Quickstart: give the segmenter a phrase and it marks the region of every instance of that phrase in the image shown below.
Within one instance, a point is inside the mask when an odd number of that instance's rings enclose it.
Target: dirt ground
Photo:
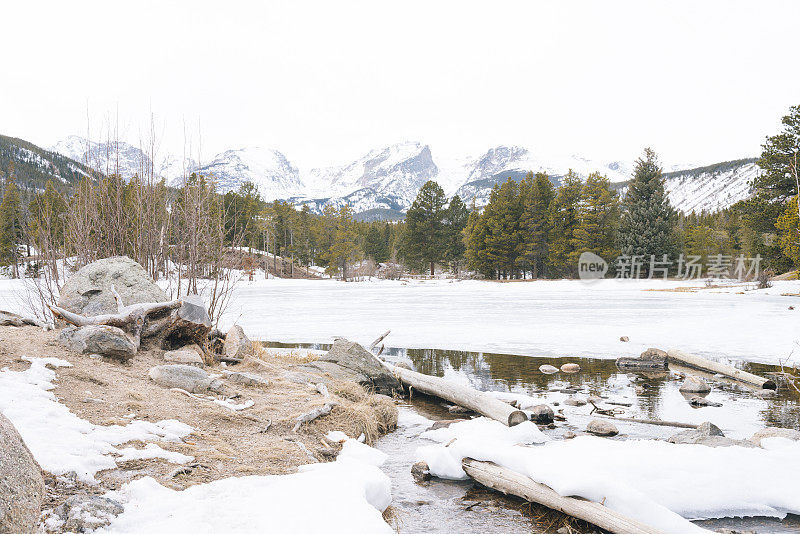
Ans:
[[[231,476],[295,473],[297,466],[315,461],[332,461],[340,446],[323,439],[326,432],[339,429],[353,438],[364,433],[367,444],[396,426],[397,408],[389,397],[369,394],[355,383],[331,383],[329,389],[333,400],[339,403],[329,415],[303,425],[297,432],[293,432],[296,417],[328,401],[311,384],[294,382],[284,376],[294,366],[307,360],[304,353],[281,354],[259,348],[256,357],[235,366],[205,367],[209,374],[222,374],[222,370],[245,371],[262,376],[270,381],[269,386],[247,386],[225,382],[242,396],[234,402],[254,401],[253,407],[236,412],[207,400],[194,398],[159,386],[148,378],[150,367],[165,364],[162,349],[141,351],[126,363],[106,358],[98,359],[68,351],[57,342],[58,331],[46,332],[37,327],[0,327],[0,366],[22,371],[30,365],[20,357],[56,357],[69,361],[74,366],[58,368],[55,395],[78,416],[98,425],[127,424],[132,420],[123,416],[134,414],[137,420],[157,421],[165,419],[176,419],[193,427],[195,431],[180,442],[155,442],[164,449],[195,457],[185,472],[177,472],[180,466],[158,459],[119,463],[119,468],[98,473],[99,486],[82,487],[48,477],[49,502],[44,509],[59,505],[69,495],[78,491],[101,494],[142,476],[151,476],[167,487],[178,489]],[[137,448],[145,445],[133,442]]]

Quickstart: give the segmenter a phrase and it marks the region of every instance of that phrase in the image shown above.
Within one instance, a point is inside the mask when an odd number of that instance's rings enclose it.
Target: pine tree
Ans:
[[[661,169],[654,151],[648,148],[636,163],[633,178],[629,185],[624,200],[620,228],[620,246],[622,254],[628,256],[638,256],[643,262],[644,271],[648,271],[651,255],[659,262],[665,254],[673,261],[676,251],[676,241],[674,230],[677,218],[676,213],[670,204],[666,191]]]
[[[494,274],[494,269],[487,255],[486,243],[488,231],[486,223],[486,217],[476,209],[473,202],[473,204],[464,233],[464,241],[466,249],[465,253],[468,267],[480,273],[488,278],[492,278]]]
[[[334,272],[340,268],[343,280],[347,281],[347,264],[355,259],[358,248],[356,227],[352,215],[352,211],[349,205],[345,204],[340,207],[336,212],[332,222],[333,223],[330,248],[327,253],[329,265],[329,270]]]
[[[19,252],[18,248],[23,239],[22,213],[20,197],[12,172],[6,178],[2,202],[0,202],[0,265],[11,266],[13,278],[19,278],[18,260]]]
[[[571,169],[564,178],[552,202],[550,212],[550,228],[548,262],[554,274],[561,276],[573,274],[577,265],[571,265],[575,248],[574,233],[579,225],[579,205],[581,200],[583,185],[577,175]]]
[[[383,263],[389,260],[390,254],[390,242],[386,238],[386,231],[380,227],[388,228],[388,224],[371,223],[368,227],[364,240],[364,254],[376,263]]]
[[[444,223],[446,198],[442,189],[435,181],[428,181],[423,185],[414,201],[406,214],[403,247],[404,256],[414,265],[419,266],[425,265],[430,267],[430,272],[433,276],[435,264],[443,259],[445,246],[445,237]]]
[[[616,247],[619,216],[618,195],[611,189],[609,181],[598,173],[591,173],[581,189],[581,199],[578,211],[578,225],[574,230],[572,236],[570,263],[576,266],[580,255],[584,252],[591,252],[611,262],[619,254]]]
[[[530,269],[534,278],[546,275],[546,269],[549,243],[550,223],[550,207],[555,195],[555,190],[552,183],[546,173],[529,173],[520,185],[521,209],[520,227],[522,232],[519,253],[523,266]]]
[[[487,257],[499,276],[513,277],[517,269],[517,260],[522,234],[520,227],[520,220],[521,208],[518,182],[510,178],[506,182],[495,186],[490,195],[490,200],[484,211],[487,229],[486,246]]]
[[[800,217],[798,211],[798,199],[800,199],[800,195],[793,198],[788,202],[784,211],[777,221],[776,226],[780,232],[779,237],[779,243],[783,254],[793,262],[795,268],[800,268]]]
[[[469,216],[469,211],[460,196],[454,194],[445,212],[444,223],[445,241],[444,260],[448,262],[452,270],[457,275],[459,271],[459,267],[464,259],[466,249],[463,237],[463,232],[466,227]]]

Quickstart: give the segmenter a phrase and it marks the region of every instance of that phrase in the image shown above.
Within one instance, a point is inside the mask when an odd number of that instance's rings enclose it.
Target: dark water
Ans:
[[[613,360],[570,358],[541,358],[510,355],[427,349],[386,349],[382,355],[389,363],[406,362],[417,371],[469,384],[478,390],[506,392],[540,398],[546,403],[562,402],[566,395],[557,391],[565,388],[576,389],[585,394],[597,394],[625,406],[618,406],[619,416],[656,419],[698,424],[708,420],[720,427],[730,438],[745,439],[766,425],[800,429],[800,404],[797,397],[784,388],[772,399],[762,399],[755,396],[756,389],[708,375],[713,382],[713,391],[705,398],[721,403],[722,407],[692,407],[678,390],[680,382],[673,373],[685,370],[672,366],[669,373],[631,374],[619,371]],[[547,511],[515,499],[507,499],[494,493],[479,490],[470,482],[434,481],[422,486],[415,483],[410,474],[419,432],[402,427],[397,431],[380,439],[376,446],[391,456],[384,469],[393,481],[394,502],[404,533],[440,532],[481,532],[485,534],[520,532],[544,532],[554,519]],[[800,517],[789,516],[782,521],[763,518],[714,520],[698,523],[711,530],[725,528],[763,533],[800,533]],[[664,439],[682,429],[616,422],[621,434],[627,437]],[[409,405],[401,408],[434,420],[454,418],[436,398],[417,397]],[[568,430],[581,431],[592,417],[588,406],[582,414],[580,408],[555,430],[548,431],[554,438]],[[539,371],[539,365],[550,364],[558,367],[567,362],[579,363],[580,373],[545,375]],[[771,366],[742,363],[738,367],[759,375],[780,370]],[[301,347],[325,350],[330,346],[305,344]],[[295,347],[301,346],[271,343],[270,346]]]

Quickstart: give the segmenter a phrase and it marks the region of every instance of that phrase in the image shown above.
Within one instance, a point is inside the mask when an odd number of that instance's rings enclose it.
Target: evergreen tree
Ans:
[[[617,245],[617,232],[619,221],[618,195],[612,190],[609,182],[606,178],[595,172],[589,175],[581,190],[581,199],[578,210],[578,226],[573,230],[572,237],[570,263],[576,266],[580,255],[584,252],[591,252],[611,262],[618,254]]]
[[[446,198],[442,189],[435,181],[428,181],[423,185],[414,201],[406,214],[403,247],[403,253],[412,265],[421,266],[428,265],[433,276],[435,264],[443,259],[446,239],[444,227],[445,209]]]
[[[359,248],[357,241],[357,233],[350,206],[345,204],[336,211],[332,221],[332,231],[330,247],[327,252],[327,256],[329,264],[329,271],[335,272],[337,270],[341,269],[342,279],[347,281],[347,267],[348,263],[354,260]]]
[[[389,260],[390,254],[390,242],[387,238],[387,233],[385,229],[388,227],[388,224],[371,223],[368,227],[364,240],[364,252],[366,256],[370,258],[376,263],[383,263]]]
[[[465,252],[468,267],[488,278],[494,277],[494,269],[487,255],[486,244],[488,229],[486,223],[486,217],[476,209],[474,203],[464,232]]]
[[[19,277],[18,261],[19,255],[19,246],[23,239],[22,213],[20,195],[12,173],[6,176],[6,180],[2,202],[0,202],[0,265],[12,266],[12,274],[15,278]]]
[[[522,236],[520,224],[521,205],[519,195],[519,184],[510,177],[506,182],[495,186],[490,195],[490,200],[484,211],[487,233],[485,245],[487,258],[493,266],[498,276],[513,277],[517,269],[517,259]]]
[[[550,229],[548,262],[554,274],[560,276],[567,276],[573,274],[578,266],[570,264],[574,256],[575,246],[574,233],[579,225],[579,206],[582,196],[583,185],[577,175],[571,169],[564,178],[562,184],[557,190],[550,209]]]
[[[452,271],[458,275],[460,265],[464,259],[466,249],[463,237],[463,232],[466,227],[469,216],[469,211],[460,196],[454,194],[445,212],[444,225],[445,241],[444,260],[449,263]]]
[[[800,217],[798,211],[798,201],[800,195],[791,199],[787,204],[786,208],[777,221],[776,226],[780,232],[779,237],[779,244],[784,255],[792,261],[795,268],[800,268]]]
[[[555,195],[555,190],[552,183],[546,173],[529,173],[520,185],[521,209],[520,227],[522,232],[519,253],[523,266],[530,269],[534,278],[546,275],[546,270],[549,242],[549,235],[551,230],[550,207]]]
[[[620,230],[620,242],[622,255],[642,257],[644,271],[648,271],[651,255],[655,257],[660,262],[664,254],[673,260],[676,252],[676,242],[674,231],[677,218],[676,213],[670,204],[666,191],[661,169],[654,151],[646,148],[643,157],[636,161],[634,175],[624,199]]]

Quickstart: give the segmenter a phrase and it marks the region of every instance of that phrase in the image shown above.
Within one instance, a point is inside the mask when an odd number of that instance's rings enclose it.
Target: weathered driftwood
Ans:
[[[472,478],[483,485],[506,494],[511,494],[545,506],[590,523],[615,534],[665,534],[664,532],[625,516],[598,503],[574,497],[563,497],[547,486],[536,482],[525,476],[490,462],[484,462],[468,458],[462,461],[463,470]]]
[[[106,314],[87,317],[67,310],[54,305],[49,306],[54,315],[75,326],[102,325],[114,326],[129,331],[136,328],[137,324],[140,330],[143,319],[148,315],[166,310],[177,308],[181,306],[181,300],[175,300],[169,302],[136,304],[128,306],[122,306],[116,314]]]
[[[390,334],[391,330],[387,330],[386,332],[381,335],[375,340],[373,341],[367,350],[371,352],[372,352],[375,347],[384,339]]]
[[[401,383],[423,393],[441,398],[500,422],[508,426],[513,426],[527,420],[527,415],[523,412],[500,400],[487,394],[468,387],[441,378],[423,374],[407,369],[387,364]]]
[[[638,423],[660,426],[665,426],[694,429],[698,428],[698,425],[687,423],[650,419],[639,419],[635,418],[611,416],[598,414],[593,414],[593,416],[606,418],[619,421]]]
[[[741,382],[756,386],[765,389],[776,389],[777,385],[774,381],[740,370],[732,366],[713,361],[675,349],[672,349],[667,352],[669,360],[690,367],[713,373],[717,373]]]
[[[333,408],[339,404],[335,402],[327,402],[327,403],[308,412],[298,417],[297,417],[295,426],[293,428],[293,432],[297,432],[304,423],[310,422],[322,416],[330,414]]]

